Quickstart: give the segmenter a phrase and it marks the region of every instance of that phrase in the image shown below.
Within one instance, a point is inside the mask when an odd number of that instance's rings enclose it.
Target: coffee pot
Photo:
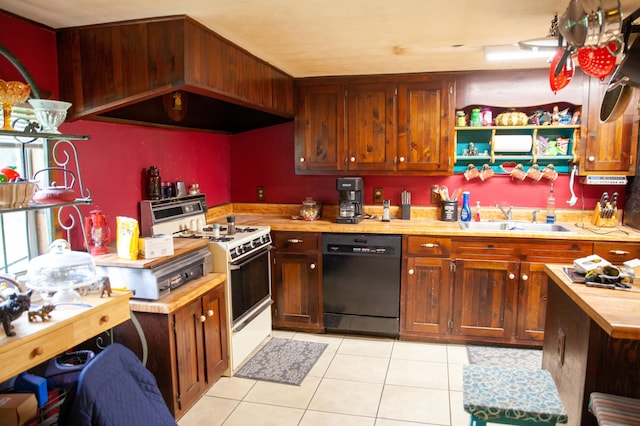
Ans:
[[[336,184],[339,195],[339,208],[337,220],[337,223],[358,223],[363,219],[364,191],[364,185],[362,177],[345,177],[343,178],[338,178]]]

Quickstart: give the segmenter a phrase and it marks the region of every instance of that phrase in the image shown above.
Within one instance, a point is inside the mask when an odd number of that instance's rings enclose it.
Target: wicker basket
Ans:
[[[27,207],[34,193],[37,181],[31,182],[27,181],[25,182],[6,182],[0,183],[0,209],[6,209]]]

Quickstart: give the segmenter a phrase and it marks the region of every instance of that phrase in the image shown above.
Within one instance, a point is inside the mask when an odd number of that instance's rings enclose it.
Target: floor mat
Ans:
[[[325,350],[328,344],[277,338],[272,338],[250,359],[236,372],[235,376],[265,381],[295,385],[300,385],[308,373]]]
[[[542,349],[527,349],[475,346],[469,345],[467,349],[469,359],[469,363],[474,364],[497,365],[533,369],[538,369],[542,368]]]

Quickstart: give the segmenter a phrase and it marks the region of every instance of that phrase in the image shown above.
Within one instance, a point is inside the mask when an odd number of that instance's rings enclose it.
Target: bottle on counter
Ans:
[[[480,201],[477,201],[476,208],[475,212],[474,219],[476,222],[480,222],[481,220],[481,212]]]
[[[460,220],[464,222],[470,222],[471,220],[472,215],[469,203],[469,198],[470,194],[467,190],[462,193],[463,197],[463,202],[462,207],[460,211]]]
[[[158,200],[162,198],[162,190],[160,174],[159,169],[153,165],[148,168],[147,174],[147,199],[154,200]]]
[[[551,183],[549,196],[547,200],[547,204],[546,223],[555,223],[556,218],[555,211],[555,201],[553,183]]]

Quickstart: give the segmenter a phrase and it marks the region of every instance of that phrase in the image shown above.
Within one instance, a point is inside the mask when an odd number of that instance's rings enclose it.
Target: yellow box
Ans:
[[[152,237],[139,238],[139,256],[143,258],[148,259],[164,256],[173,255],[174,253],[173,237],[169,235],[159,235]]]
[[[19,426],[25,423],[36,415],[38,411],[38,404],[35,394],[29,393],[13,393],[9,394],[0,394],[0,426]]]

